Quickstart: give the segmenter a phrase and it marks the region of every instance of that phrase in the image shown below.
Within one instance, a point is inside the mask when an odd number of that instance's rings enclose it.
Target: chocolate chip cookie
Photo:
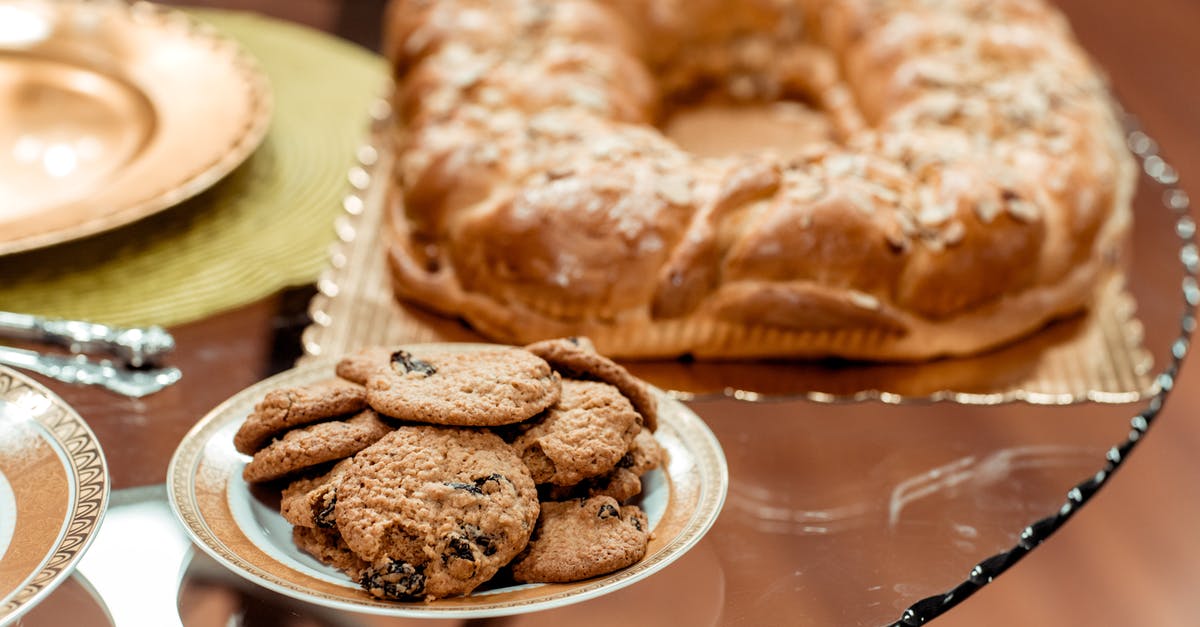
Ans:
[[[566,486],[609,472],[625,455],[641,428],[638,415],[629,401],[616,387],[598,381],[580,381],[567,379],[562,381],[562,391],[559,401],[545,411],[542,417],[514,440],[513,445],[529,468],[536,483],[549,483]]]
[[[513,348],[498,348],[485,350],[454,352],[447,351],[413,352],[398,350],[391,354],[389,367],[369,376],[367,386],[367,402],[380,413],[404,420],[444,425],[473,426],[492,426],[516,423],[530,418],[556,402],[560,395],[560,378],[545,361],[524,350]]]
[[[373,445],[357,453],[338,485],[334,516],[341,534],[352,551],[370,564],[361,573],[360,584],[374,596],[401,600],[430,599],[467,593],[491,577],[525,547],[540,512],[535,486],[529,471],[513,449],[492,432],[425,425],[405,425],[393,431]]]
[[[634,563],[645,555],[649,537],[648,523],[645,515],[637,506],[622,506],[611,497],[597,496],[586,499],[543,503],[536,529],[526,551],[512,562],[514,580],[522,582],[570,582],[606,574]]]
[[[631,374],[623,367],[608,358],[596,353],[589,342],[582,338],[564,338],[542,341],[527,345],[525,349],[543,359],[564,377],[575,379],[589,379],[602,381],[618,388],[630,401],[635,409],[643,418],[644,426],[651,431],[657,430],[657,401],[649,387]]]
[[[307,386],[281,389],[268,392],[242,424],[234,437],[234,444],[237,451],[251,456],[270,438],[291,428],[361,411],[367,406],[365,387],[344,381],[332,380]]]
[[[293,429],[257,452],[243,470],[243,477],[248,482],[262,482],[280,478],[313,466],[346,458],[371,445],[392,430],[392,426],[382,420],[374,411],[366,410],[349,419],[323,422]]]

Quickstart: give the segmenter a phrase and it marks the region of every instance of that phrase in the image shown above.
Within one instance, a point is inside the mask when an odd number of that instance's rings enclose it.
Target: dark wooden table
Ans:
[[[1200,366],[1189,363],[1163,415],[1133,459],[1091,503],[1059,533],[1011,571],[938,621],[947,625],[1194,625],[1200,616],[1200,533],[1200,487],[1194,479],[1200,475]],[[299,352],[298,334],[307,322],[304,310],[311,289],[300,289],[174,329],[179,346],[173,361],[188,374],[184,384],[140,401],[122,400],[106,393],[47,382],[90,422],[110,456],[114,489],[161,483],[174,446],[200,416],[236,391],[288,366]],[[1200,59],[1200,3],[1183,0],[1157,0],[1137,3],[1114,0],[1059,0],[1085,45],[1109,74],[1116,91],[1182,174],[1184,187],[1200,175],[1200,118],[1193,113],[1200,100],[1193,64]],[[248,9],[310,25],[372,47],[378,43],[380,1],[372,0],[208,0],[194,4]],[[840,624],[839,599],[857,592],[830,592],[826,608],[761,605],[760,599],[775,599],[748,587],[721,589],[714,589],[727,606],[716,611],[716,624],[791,624],[789,611],[817,624]],[[1081,414],[1059,420],[1046,411],[1016,407],[1007,420],[988,422],[991,431],[1037,431],[1049,441],[1091,420]],[[728,452],[733,472],[764,472],[737,443],[743,434],[727,417],[737,410],[721,402],[704,408]],[[1122,436],[1124,415],[1117,410],[1089,445],[1104,447]],[[1139,278],[1156,283],[1145,291],[1166,293],[1174,308],[1177,279],[1167,274]],[[644,615],[652,624],[668,624],[673,615],[653,612]],[[737,519],[721,521],[716,531],[738,533]],[[703,552],[689,563],[702,569],[712,556]],[[1134,248],[1156,247],[1158,241],[1147,235]],[[758,424],[769,431],[776,417],[764,416]],[[665,592],[687,594],[687,589],[661,585]],[[704,608],[712,598],[687,601]],[[630,599],[653,603],[643,595],[626,595]],[[590,624],[610,624],[593,614]],[[1139,306],[1153,308],[1157,303],[1141,301]]]

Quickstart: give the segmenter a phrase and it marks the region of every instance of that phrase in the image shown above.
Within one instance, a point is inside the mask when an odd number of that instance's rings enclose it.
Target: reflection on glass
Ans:
[[[50,176],[58,178],[65,177],[76,169],[78,162],[76,152],[72,146],[64,143],[55,143],[46,148],[42,159],[43,167]]]
[[[52,30],[50,22],[45,14],[32,8],[8,4],[0,4],[0,47],[8,47],[12,48],[29,46],[45,39]]]

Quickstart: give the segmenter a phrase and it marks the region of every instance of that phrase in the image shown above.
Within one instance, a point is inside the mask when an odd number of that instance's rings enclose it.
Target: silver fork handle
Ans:
[[[82,356],[68,357],[45,355],[32,351],[0,346],[0,363],[33,371],[67,383],[99,385],[119,394],[137,398],[156,392],[180,380],[182,373],[178,368],[171,367],[148,370],[130,370],[116,367],[107,361],[93,362]]]
[[[166,330],[158,326],[140,327],[120,327],[82,321],[45,318],[26,314],[0,311],[0,336],[52,343],[65,347],[74,352],[97,352],[111,355],[134,367],[139,367],[153,363],[174,349],[174,339]]]

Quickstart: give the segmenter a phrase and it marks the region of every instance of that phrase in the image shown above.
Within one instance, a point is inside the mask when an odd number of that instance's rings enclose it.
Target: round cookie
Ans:
[[[642,489],[641,475],[664,464],[666,459],[666,452],[649,431],[643,430],[638,433],[629,449],[612,471],[604,475],[592,478],[572,486],[543,486],[538,488],[543,500],[559,501],[574,498],[584,498],[592,496],[609,496],[622,503],[641,493]]]
[[[625,396],[614,386],[595,381],[580,381],[567,379],[562,381],[562,389],[559,401],[545,411],[542,417],[513,441],[513,446],[529,468],[536,483],[550,483],[566,486],[609,472],[625,455],[641,428],[638,414]]]
[[[329,528],[335,528],[333,515],[337,484],[352,460],[348,458],[337,463],[327,472],[315,477],[305,477],[294,480],[282,492],[280,504],[280,513],[285,520],[294,526]]]
[[[516,423],[530,418],[556,402],[560,394],[560,378],[545,361],[524,350],[513,348],[498,348],[477,351],[412,353],[401,349],[391,354],[389,367],[370,375],[367,385],[368,404],[382,414],[409,421],[456,426],[493,426]]]
[[[338,362],[335,367],[336,376],[361,385],[365,385],[371,376],[377,372],[386,368],[390,362],[390,356],[393,351],[383,347],[375,347],[364,348],[344,356]]]
[[[369,564],[359,581],[372,595],[400,600],[431,599],[468,593],[491,577],[525,547],[540,512],[533,477],[512,448],[491,432],[423,425],[404,425],[356,455],[339,483],[334,515],[339,530],[349,547]]]
[[[366,566],[365,562],[352,552],[335,529],[318,528],[297,526],[293,528],[293,543],[299,548],[323,563],[334,567],[345,572],[355,579],[359,578],[361,572]]]
[[[594,351],[590,342],[584,338],[563,338],[542,341],[527,345],[525,349],[544,360],[565,377],[571,378],[599,380],[614,386],[629,399],[635,409],[643,418],[645,427],[651,431],[657,430],[657,401],[647,385],[618,364]]]
[[[362,386],[344,381],[333,380],[308,386],[279,389],[268,392],[242,424],[234,437],[235,450],[251,456],[273,436],[294,427],[360,411],[367,407],[365,390]]]
[[[622,506],[611,497],[597,496],[586,499],[543,503],[537,527],[526,551],[511,564],[514,580],[521,582],[571,582],[605,574],[633,564],[644,557],[649,538],[648,520],[637,506]]]
[[[281,437],[256,453],[243,469],[243,478],[248,482],[270,481],[316,465],[346,458],[369,446],[391,431],[393,427],[382,420],[374,411],[364,410],[357,415],[344,421],[328,421],[290,430]]]

